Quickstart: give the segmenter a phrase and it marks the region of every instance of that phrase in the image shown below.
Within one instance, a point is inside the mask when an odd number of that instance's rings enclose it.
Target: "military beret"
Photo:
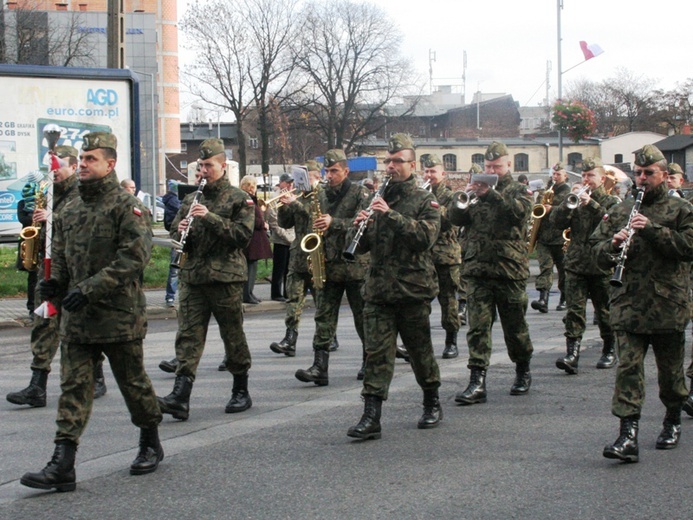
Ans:
[[[223,140],[216,138],[211,138],[203,141],[199,148],[199,158],[205,160],[217,155],[225,153]]]
[[[347,160],[346,156],[343,150],[339,149],[332,149],[325,152],[324,163],[326,167],[330,167],[336,164]]]
[[[674,175],[678,174],[684,176],[684,173],[682,169],[679,164],[673,162],[669,164],[668,165],[668,174],[670,175]]]
[[[305,164],[307,171],[320,171],[321,169],[320,163],[314,160],[307,160]]]
[[[93,132],[85,135],[83,138],[82,151],[89,151],[101,148],[109,148],[117,151],[117,139],[114,134],[106,132]]]
[[[483,170],[480,165],[476,164],[478,163],[473,163],[469,171],[469,173],[474,174],[482,173],[484,171]]]
[[[289,174],[288,173],[284,173],[280,175],[279,182],[283,182],[290,183],[294,182],[294,181],[293,177]]]
[[[583,158],[581,170],[584,172],[590,171],[598,167],[603,167],[603,164],[600,158],[596,157],[588,157],[584,159]]]
[[[553,171],[559,171],[564,170],[566,169],[563,163],[559,161],[553,167]]]
[[[485,159],[488,161],[493,161],[505,156],[510,155],[507,146],[503,143],[497,141],[493,141],[488,147],[485,153]]]
[[[79,156],[77,149],[71,146],[61,145],[63,146],[56,146],[55,151],[56,155],[60,158],[64,158],[71,157],[78,158]]]
[[[392,154],[408,149],[411,150],[415,150],[414,144],[410,135],[402,133],[398,133],[391,136],[388,142],[388,152]]]
[[[443,163],[437,155],[433,154],[429,154],[424,158],[423,165],[426,168],[432,168],[439,165],[443,165]]]
[[[662,153],[659,149],[652,145],[645,145],[640,149],[635,152],[635,164],[643,167],[651,165],[657,162],[665,159]]]

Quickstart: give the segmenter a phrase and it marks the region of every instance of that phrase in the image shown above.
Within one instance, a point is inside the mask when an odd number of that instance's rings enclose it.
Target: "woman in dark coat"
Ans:
[[[257,184],[255,177],[251,176],[244,176],[240,182],[240,188],[249,194],[255,204],[255,225],[253,235],[247,249],[245,251],[248,268],[248,281],[244,284],[243,299],[243,303],[256,304],[261,302],[253,293],[257,271],[258,260],[272,258],[272,252],[267,233],[269,227],[263,217],[263,213],[258,205],[258,201],[256,196]]]

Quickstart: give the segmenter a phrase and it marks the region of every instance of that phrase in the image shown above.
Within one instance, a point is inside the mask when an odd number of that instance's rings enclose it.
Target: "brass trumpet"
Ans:
[[[284,204],[279,200],[283,197],[296,191],[298,188],[293,188],[289,190],[280,190],[280,194],[268,200],[265,200],[264,203],[266,208],[280,207]]]
[[[591,186],[585,186],[576,193],[571,193],[566,197],[565,202],[567,207],[572,210],[578,207],[580,201],[579,197],[584,193],[591,194]]]

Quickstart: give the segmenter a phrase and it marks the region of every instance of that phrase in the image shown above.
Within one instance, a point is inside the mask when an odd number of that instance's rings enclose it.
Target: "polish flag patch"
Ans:
[[[609,219],[609,215],[607,214],[606,214],[602,217],[603,221],[605,221]]]
[[[437,209],[440,207],[438,202],[436,201],[431,201],[431,206]]]
[[[251,199],[246,199],[246,204],[249,206],[253,206],[255,205],[253,200]]]
[[[137,207],[133,207],[133,213],[138,216],[140,216],[142,215],[142,211],[138,208]]]

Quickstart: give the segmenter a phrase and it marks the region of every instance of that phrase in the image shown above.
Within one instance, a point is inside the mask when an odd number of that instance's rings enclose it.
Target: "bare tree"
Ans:
[[[676,133],[680,133],[683,125],[690,124],[693,119],[693,78],[689,78],[682,84],[677,84],[673,90],[667,91],[658,90],[654,92],[654,97],[659,108],[658,117],[666,127]]]

